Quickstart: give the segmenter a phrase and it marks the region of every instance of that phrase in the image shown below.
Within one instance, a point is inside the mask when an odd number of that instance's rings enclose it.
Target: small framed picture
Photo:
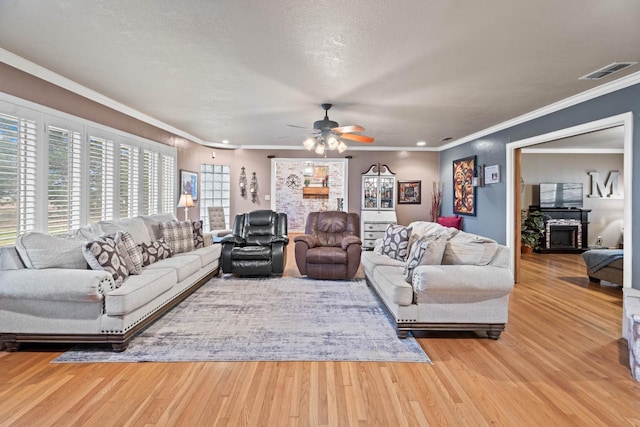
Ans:
[[[499,183],[500,181],[500,170],[499,165],[494,165],[490,166],[486,166],[484,170],[484,180],[485,184],[492,184]]]
[[[411,180],[409,181],[398,181],[398,204],[421,204],[421,180]]]
[[[180,188],[181,194],[191,194],[194,201],[198,200],[198,174],[194,172],[183,170],[181,170],[181,184]]]

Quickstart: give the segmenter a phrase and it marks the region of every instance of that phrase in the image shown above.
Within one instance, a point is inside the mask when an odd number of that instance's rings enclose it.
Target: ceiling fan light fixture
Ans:
[[[327,141],[329,150],[333,150],[336,149],[338,147],[339,143],[338,139],[333,136],[330,136]]]
[[[303,143],[304,148],[310,151],[311,150],[313,149],[316,144],[316,142],[315,138],[307,138]]]
[[[323,142],[319,142],[316,146],[315,148],[315,152],[320,155],[324,154],[325,150],[325,146]]]
[[[339,141],[336,148],[337,150],[340,154],[347,150],[348,146],[342,141]]]

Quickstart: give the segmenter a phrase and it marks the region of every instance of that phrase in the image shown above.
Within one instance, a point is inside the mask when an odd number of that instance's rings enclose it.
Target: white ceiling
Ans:
[[[427,149],[443,145],[442,138],[458,139],[640,70],[638,65],[597,82],[578,80],[581,76],[616,61],[640,61],[640,2],[636,0],[597,0],[371,1],[241,0],[205,1],[62,0],[58,1],[0,1],[0,48],[38,65],[214,146],[226,138],[232,147],[301,147],[301,130],[285,125],[310,126],[323,117],[322,102],[335,104],[328,116],[342,125],[358,124],[366,128],[364,134],[376,138],[371,149],[414,148],[417,141],[426,141]],[[366,145],[348,141],[351,147]]]

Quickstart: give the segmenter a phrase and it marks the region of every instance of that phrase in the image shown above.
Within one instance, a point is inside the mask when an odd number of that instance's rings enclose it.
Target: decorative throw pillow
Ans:
[[[383,239],[383,247],[382,254],[397,260],[403,261],[407,258],[408,252],[408,244],[412,229],[401,225],[391,224],[386,229]]]
[[[167,243],[163,240],[157,240],[159,241],[144,242],[139,245],[142,253],[143,263],[144,266],[147,266],[160,260],[171,257],[172,255],[171,249]]]
[[[459,230],[461,230],[462,226],[462,222],[463,218],[461,216],[455,215],[453,216],[448,216],[444,217],[442,216],[437,218],[437,223],[444,226],[449,227],[455,228]]]
[[[441,265],[443,260],[444,253],[447,246],[447,240],[442,236],[438,236],[434,239],[430,240],[427,250],[424,253],[420,260],[419,265]]]
[[[39,232],[29,232],[22,235],[17,238],[15,247],[22,261],[26,267],[35,269],[54,268],[87,269],[87,263],[83,254],[82,248],[87,240],[79,238],[64,236],[54,236]]]
[[[404,271],[407,283],[412,283],[414,269],[420,265],[440,265],[446,246],[446,240],[440,237],[433,235],[426,236],[423,236],[415,241],[407,258]]]
[[[382,255],[383,247],[383,239],[381,238],[377,239],[376,238],[373,251],[375,254]]]
[[[172,253],[177,254],[194,250],[193,229],[191,221],[171,221],[164,223],[159,223],[158,226],[163,240],[169,245]]]
[[[109,272],[112,276],[114,280],[116,288],[120,287],[129,274],[123,257],[119,250],[115,240],[109,236],[104,238],[86,243],[83,247],[83,254],[90,267],[95,270],[103,270]]]
[[[121,239],[121,236],[118,232],[113,235],[103,236],[95,240],[103,240],[107,237],[113,239],[124,261],[126,267],[130,274],[135,274],[131,272],[136,268],[131,260]]]
[[[420,261],[428,247],[430,242],[424,238],[420,238],[414,242],[408,255],[404,270],[405,275],[407,283],[412,283],[412,277],[414,269],[420,264]]]
[[[128,259],[127,265],[130,274],[134,274],[136,275],[141,274],[143,265],[143,257],[141,249],[136,243],[133,237],[129,232],[124,231],[116,233],[116,239],[119,248],[126,261]]]
[[[196,249],[205,247],[203,231],[203,221],[201,220],[192,222],[193,237],[194,246]]]

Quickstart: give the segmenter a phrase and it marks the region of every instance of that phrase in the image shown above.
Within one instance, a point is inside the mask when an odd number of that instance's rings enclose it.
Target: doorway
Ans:
[[[519,214],[521,202],[521,153],[524,148],[540,144],[620,126],[624,129],[623,155],[624,159],[624,186],[627,197],[624,198],[624,222],[623,241],[631,242],[632,195],[632,153],[633,143],[632,136],[633,116],[630,112],[592,122],[510,143],[506,145],[507,198],[507,206],[506,231],[507,241],[511,251],[511,268],[517,283],[519,278],[520,260],[520,219]],[[631,273],[632,248],[630,244],[625,249],[623,287],[631,287],[632,280]]]

